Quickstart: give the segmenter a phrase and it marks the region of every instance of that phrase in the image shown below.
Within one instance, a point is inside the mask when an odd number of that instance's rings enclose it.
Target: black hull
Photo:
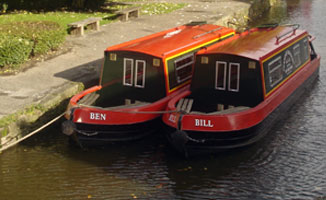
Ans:
[[[255,126],[248,129],[238,131],[230,132],[211,132],[189,131],[181,131],[167,126],[167,137],[169,141],[176,150],[180,153],[187,157],[192,155],[205,154],[215,153],[223,151],[245,147],[251,145],[255,143],[265,136],[276,123],[285,117],[287,112],[296,102],[300,97],[309,92],[311,88],[314,84],[319,75],[319,67],[317,70],[298,88],[279,106],[267,117],[259,124]]]
[[[114,143],[127,142],[138,140],[157,131],[161,126],[159,119],[155,119],[147,122],[128,125],[95,125],[87,124],[75,123],[74,133],[69,137],[79,145],[83,147],[102,146]]]

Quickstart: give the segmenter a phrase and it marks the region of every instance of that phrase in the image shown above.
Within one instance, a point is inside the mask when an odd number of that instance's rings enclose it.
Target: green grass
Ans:
[[[58,23],[62,26],[66,27],[67,25],[68,24],[74,22],[91,17],[104,17],[113,16],[113,14],[107,13],[98,12],[90,13],[67,12],[63,11],[52,12],[40,13],[33,13],[25,11],[22,12],[3,15],[0,15],[0,24],[11,23],[9,22],[26,21],[53,21]],[[102,23],[104,24],[109,22],[109,20],[102,20],[101,24]]]
[[[22,11],[20,12],[0,15],[0,24],[11,23],[9,22],[26,21],[53,21],[58,23],[62,26],[66,27],[70,23],[85,19],[91,17],[96,17],[109,18],[114,16],[114,13],[106,12],[96,12],[84,13],[78,12],[58,11],[54,12],[34,13],[26,11]],[[182,8],[187,4],[180,3],[182,4],[170,3],[142,3],[140,4],[133,4],[136,6],[141,6],[141,13],[145,15],[149,15],[169,13],[173,11]],[[110,7],[110,9],[121,9],[125,7],[134,5],[117,5],[118,6]],[[102,24],[110,23],[112,20],[105,19],[101,21],[101,25]],[[136,0],[125,0],[118,2],[125,3]]]
[[[143,14],[151,15],[160,14],[164,14],[169,13],[182,8],[187,4],[184,3],[147,3],[143,4],[138,4],[142,7],[141,12]]]
[[[17,11],[12,13],[4,14],[0,15],[0,25],[5,24],[18,24],[14,22],[22,22],[31,21],[35,22],[44,21],[50,21],[55,22],[59,24],[61,29],[68,31],[68,24],[74,22],[82,20],[91,17],[100,17],[104,19],[100,21],[102,25],[115,21],[116,14],[112,11],[123,9],[127,7],[136,6],[141,6],[141,15],[152,15],[169,13],[178,9],[182,8],[188,4],[182,3],[161,3],[155,2],[151,0],[113,0],[116,4],[107,7],[109,12],[73,12],[67,11],[45,12],[36,13],[32,12],[24,11]],[[5,63],[5,65],[10,66],[16,70],[19,70],[21,62],[17,62],[17,66],[14,66],[12,62],[10,63]],[[10,73],[6,67],[5,69],[3,63],[0,67],[0,74],[4,72]],[[31,56],[38,56],[32,53]],[[11,51],[6,54],[11,55]],[[56,49],[55,47],[50,49]],[[27,59],[23,59],[24,62]],[[30,28],[26,28],[29,30]],[[32,32],[34,31],[30,30]],[[44,41],[47,42],[47,40]]]

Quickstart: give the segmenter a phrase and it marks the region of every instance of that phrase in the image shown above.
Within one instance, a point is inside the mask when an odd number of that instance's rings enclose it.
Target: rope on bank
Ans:
[[[65,113],[65,112],[61,114],[55,118],[45,124],[39,128],[28,134],[11,144],[0,149],[0,153],[1,152],[8,149],[13,146],[19,143],[28,138],[44,129],[62,117]]]

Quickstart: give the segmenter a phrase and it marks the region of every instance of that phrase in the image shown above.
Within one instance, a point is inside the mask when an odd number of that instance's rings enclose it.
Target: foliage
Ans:
[[[0,33],[0,68],[4,66],[10,65],[15,66],[22,63],[28,59],[32,51],[33,45],[33,44],[30,40],[15,36],[2,33]]]
[[[115,14],[111,12],[70,12],[66,11],[46,12],[33,12],[22,10],[0,15],[0,34],[3,35],[0,40],[2,44],[2,46],[7,45],[5,49],[1,49],[0,71],[8,69],[9,66],[14,67],[23,62],[31,56],[35,56],[46,53],[47,51],[56,49],[64,40],[67,29],[67,24],[85,19],[91,17],[101,17],[106,19],[101,21],[101,24],[111,23],[114,18]],[[122,9],[125,7],[138,5],[142,7],[141,12],[148,15],[168,13],[185,6],[187,4],[163,3],[149,3],[141,2],[145,0],[111,0],[117,2],[108,6],[107,9],[112,10],[117,10]],[[34,2],[35,5],[41,2],[46,2],[46,0],[37,0],[33,1],[21,0],[0,0],[0,6],[5,2],[17,3],[28,2]],[[28,41],[29,45],[22,45],[19,50],[17,46],[13,45],[20,41],[26,43]],[[69,1],[71,4],[73,0],[59,0],[50,2],[54,4],[59,4],[64,1]],[[124,4],[129,1],[138,1],[139,4]],[[13,38],[11,42],[8,41],[4,42],[9,36],[9,34]],[[13,52],[9,53],[9,49],[15,49]],[[21,52],[21,55],[16,55],[15,52]],[[84,4],[92,0],[84,0]],[[30,51],[30,46],[32,44],[32,50]],[[6,68],[2,68],[5,64]],[[27,58],[26,55],[29,50]],[[102,2],[104,0],[98,0]]]
[[[55,22],[59,24],[63,27],[67,27],[67,24],[81,20],[91,17],[107,17],[114,14],[99,12],[70,12],[64,11],[50,12],[46,12],[34,13],[26,11],[19,11],[21,12],[12,13],[4,15],[0,15],[0,24],[15,22],[26,21],[50,21]],[[109,20],[102,20],[100,24],[104,24],[109,22]]]
[[[1,13],[6,13],[8,8],[8,4],[4,3],[5,4],[0,4],[1,9]]]
[[[1,53],[0,66],[10,65],[14,65],[22,63],[30,56],[33,56],[43,54],[51,50],[55,50],[64,42],[66,33],[65,29],[58,24],[54,22],[40,21],[24,21],[22,22],[14,22],[0,25],[1,43],[2,44]]]

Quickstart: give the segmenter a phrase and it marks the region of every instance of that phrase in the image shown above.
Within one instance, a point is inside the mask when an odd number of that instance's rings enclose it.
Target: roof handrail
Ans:
[[[203,36],[216,31],[223,29],[223,27],[219,27],[219,28],[214,29],[201,34],[194,36],[193,39],[196,39]]]
[[[189,23],[185,24],[185,26],[194,26],[207,24],[207,21],[192,21]]]
[[[301,26],[298,24],[285,24],[281,26],[288,26],[292,27],[292,30],[289,31],[279,36],[276,36],[276,44],[279,44],[281,38],[282,38],[291,33],[293,34],[290,36],[295,35],[295,31]]]
[[[258,25],[257,28],[275,28],[279,26],[279,24],[277,23],[266,23],[264,24]]]

